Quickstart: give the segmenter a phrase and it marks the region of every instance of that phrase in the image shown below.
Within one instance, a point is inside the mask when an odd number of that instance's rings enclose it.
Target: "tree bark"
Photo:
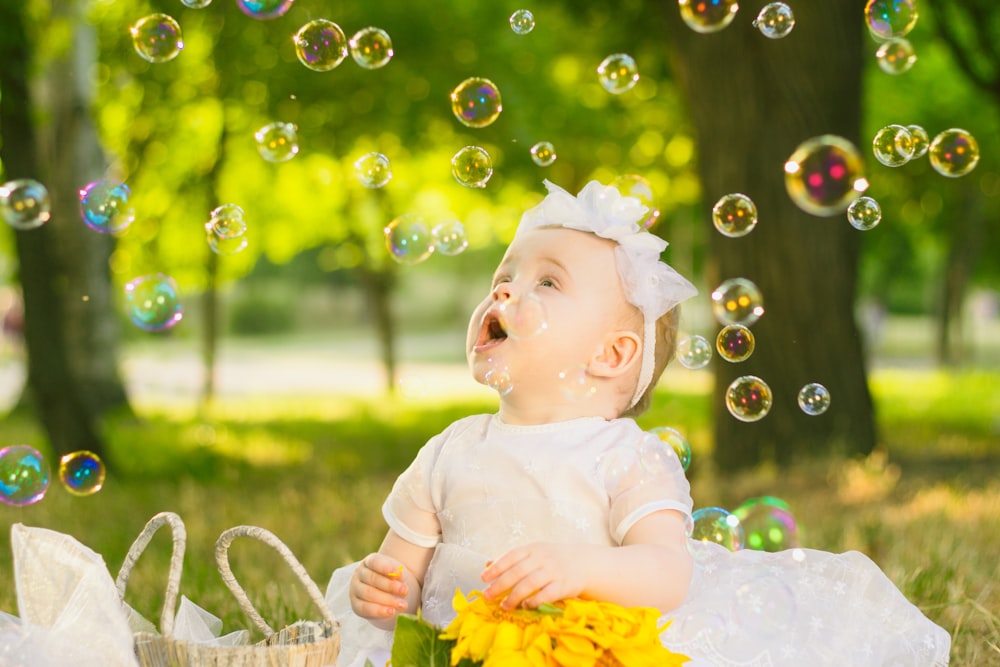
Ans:
[[[64,199],[52,192],[53,214],[49,222],[39,228],[15,233],[25,314],[25,341],[28,357],[28,388],[56,456],[85,448],[106,459],[105,449],[100,438],[92,403],[70,359],[70,327],[77,324],[68,314],[67,299],[80,298],[79,286],[88,284],[73,273],[74,266],[61,250],[66,244],[61,236],[71,224],[83,225],[66,211]],[[22,14],[23,4],[7,0],[0,0],[0,23],[6,27],[0,34],[0,91],[0,134],[3,138],[0,154],[8,178],[31,178],[47,182],[37,155],[38,146],[29,87],[30,43]]]
[[[706,274],[710,290],[727,278],[744,277],[756,283],[763,293],[766,314],[753,326],[757,346],[749,360],[735,365],[715,358],[714,416],[715,460],[721,469],[738,469],[771,459],[783,464],[810,454],[871,452],[876,440],[873,409],[865,373],[861,339],[853,313],[860,236],[843,217],[817,218],[798,209],[785,192],[783,164],[802,141],[823,134],[837,134],[859,145],[863,31],[863,0],[801,3],[795,7],[797,23],[785,39],[768,40],[751,26],[751,17],[740,14],[728,28],[714,34],[695,33],[681,21],[676,3],[666,3],[670,29],[667,41],[675,73],[689,103],[690,117],[698,136],[698,161],[705,205],[704,224],[712,225],[708,209],[720,196],[738,191],[751,197],[758,207],[759,224],[747,237],[731,239],[712,230]],[[774,400],[770,413],[757,423],[743,423],[733,418],[725,408],[724,393],[733,378],[752,373],[769,384]],[[798,390],[810,381],[826,385],[832,396],[831,409],[819,416],[806,416],[797,406]]]

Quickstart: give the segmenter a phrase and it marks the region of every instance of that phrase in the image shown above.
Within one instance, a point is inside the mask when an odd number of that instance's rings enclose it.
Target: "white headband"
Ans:
[[[680,303],[697,294],[697,289],[674,269],[659,259],[667,245],[666,241],[642,228],[639,223],[649,210],[638,199],[622,195],[616,188],[591,180],[576,197],[545,179],[548,195],[537,205],[523,214],[515,236],[527,230],[555,226],[589,232],[617,243],[615,250],[618,271],[627,300],[641,311],[644,320],[642,357],[637,387],[628,408],[636,404],[652,381],[655,362],[656,322],[661,316]]]

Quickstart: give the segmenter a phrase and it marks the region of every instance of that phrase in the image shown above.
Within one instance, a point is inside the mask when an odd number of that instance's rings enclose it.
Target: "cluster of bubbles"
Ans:
[[[871,36],[879,45],[876,54],[876,60],[881,70],[890,75],[900,75],[911,69],[917,59],[913,46],[905,36],[912,30],[918,20],[918,13],[913,0],[869,0],[864,9],[865,21]]]
[[[922,127],[914,125],[908,127],[896,124],[890,124],[880,129],[875,135],[872,142],[874,156],[881,164],[891,167],[898,167],[926,153],[928,149],[928,137],[926,131]]]
[[[378,152],[370,152],[363,155],[354,162],[355,173],[360,183],[366,188],[375,189],[381,188],[388,184],[392,177],[391,163],[387,156]]]
[[[699,509],[692,513],[693,524],[692,539],[716,543],[732,551],[743,549],[774,552],[800,547],[799,532],[797,522],[788,504],[781,499],[773,496],[761,496],[745,500],[731,512],[721,507],[707,507]]]
[[[533,13],[529,10],[525,9],[518,9],[509,17],[509,24],[513,32],[518,35],[524,35],[530,33],[535,27],[535,21]]]
[[[0,185],[0,215],[8,225],[17,230],[29,230],[39,227],[48,221],[51,216],[51,201],[47,188],[41,183],[32,179],[15,179]]]
[[[604,58],[597,68],[597,72],[600,84],[607,92],[618,95],[626,92],[632,89],[640,78],[635,60],[631,55],[624,53],[614,53]]]
[[[17,507],[21,507],[37,503],[45,497],[51,482],[51,468],[42,453],[28,445],[12,445],[0,449],[0,503]],[[61,457],[58,470],[58,477],[64,488],[74,496],[87,496],[96,493],[103,487],[106,475],[105,465],[94,452],[80,450]]]
[[[269,162],[277,163],[289,161],[299,153],[298,130],[296,125],[288,122],[276,121],[263,126],[255,132],[254,136],[258,151],[262,158]]]
[[[130,200],[132,191],[124,182],[110,179],[101,179],[87,185],[79,191],[80,212],[84,223],[91,229],[103,233],[121,232],[131,225],[135,218],[135,212]]]
[[[534,144],[529,151],[533,162],[537,165],[543,167],[547,167],[553,164],[557,158],[557,154],[554,146],[551,142],[545,141],[541,141]]]
[[[245,214],[243,209],[238,205],[230,203],[221,205],[211,211],[209,220],[205,225],[207,243],[212,251],[220,255],[231,255],[240,252],[247,247]]]
[[[718,32],[729,26],[734,20],[739,9],[738,0],[678,0],[681,17],[688,27],[699,33],[708,34]],[[795,24],[794,14],[789,6],[783,2],[771,2],[762,7],[752,22],[752,26],[768,39],[781,39],[790,34]]]
[[[140,329],[153,332],[163,331],[174,327],[183,318],[183,308],[179,298],[179,293],[177,285],[173,278],[161,273],[157,273],[134,278],[124,286],[126,312],[131,322]]]
[[[741,193],[733,193],[722,196],[712,208],[712,218],[715,228],[725,236],[732,238],[742,237],[750,233],[757,224],[758,220],[757,208],[751,198]]]
[[[461,222],[451,220],[429,227],[422,216],[416,213],[404,213],[389,223],[383,230],[386,246],[392,258],[399,263],[409,265],[417,264],[427,259],[435,252],[444,255],[458,255],[469,246],[465,230]]]
[[[320,17],[303,24],[292,37],[296,55],[300,63],[312,71],[327,72],[339,66],[349,53],[357,65],[365,69],[378,69],[388,64],[394,55],[391,37],[385,30],[374,26],[369,26],[358,30],[349,40],[341,27],[337,23]]]
[[[484,188],[493,174],[493,162],[491,156],[484,148],[477,146],[465,146],[455,153],[451,161],[452,173],[457,182],[467,187],[474,188]]]

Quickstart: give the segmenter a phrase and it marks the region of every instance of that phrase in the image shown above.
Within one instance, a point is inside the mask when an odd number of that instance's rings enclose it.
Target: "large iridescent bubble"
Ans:
[[[135,215],[134,208],[130,202],[131,192],[127,185],[119,181],[107,179],[103,179],[88,184],[79,191],[80,212],[84,223],[93,230],[104,233],[123,231],[134,221]]]
[[[784,500],[773,496],[762,496],[748,499],[734,509],[732,513],[739,518],[744,531],[746,548],[771,552],[775,552],[800,546],[797,522],[788,505]]]
[[[868,0],[864,10],[866,23],[873,38],[879,41],[905,36],[916,24],[918,17],[915,0]]]
[[[738,517],[720,507],[706,507],[694,511],[692,515],[693,527],[691,539],[715,543],[725,547],[731,551],[743,550],[745,540],[743,530]]]
[[[295,0],[236,0],[237,5],[243,13],[252,18],[260,20],[268,20],[280,17],[287,13],[294,3]]]
[[[38,502],[44,497],[50,483],[50,468],[48,463],[39,451],[29,445],[14,445],[0,449],[0,502],[17,507],[29,505]]]
[[[864,163],[858,150],[850,141],[835,135],[821,135],[801,143],[785,163],[785,183],[787,192],[794,203],[808,213],[819,216],[830,216],[843,213],[851,202],[869,186],[864,174]]]

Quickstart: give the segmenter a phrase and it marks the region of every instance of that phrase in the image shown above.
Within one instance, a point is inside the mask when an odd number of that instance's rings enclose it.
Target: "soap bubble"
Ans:
[[[861,196],[853,202],[848,208],[847,215],[849,223],[856,229],[863,231],[869,230],[878,225],[882,217],[882,212],[879,203],[871,197],[867,196]]]
[[[434,244],[434,251],[442,255],[451,256],[457,255],[463,252],[468,246],[468,241],[464,227],[460,221],[454,220],[440,223],[434,226],[431,231],[433,246]]]
[[[864,176],[864,163],[856,147],[844,138],[834,135],[822,135],[808,140],[799,145],[784,165],[786,190],[793,202],[805,212],[819,216],[830,216],[843,213],[851,201],[867,189],[868,183]]]
[[[221,255],[231,255],[239,252],[246,248],[247,240],[245,235],[247,227],[244,218],[244,210],[236,204],[225,204],[216,208],[211,212],[210,219],[205,225],[208,243],[212,251]]]
[[[637,174],[627,174],[615,178],[611,181],[610,185],[618,190],[622,195],[633,197],[639,200],[648,209],[645,219],[639,222],[640,226],[648,230],[659,220],[660,210],[655,206],[653,190],[650,181],[644,177]]]
[[[728,237],[733,238],[741,237],[751,233],[758,221],[756,205],[748,196],[738,193],[724,195],[718,200],[711,211],[714,225],[719,232]]]
[[[733,602],[733,615],[742,630],[751,636],[769,639],[788,632],[792,627],[797,610],[795,595],[785,582],[775,575],[763,575],[741,584],[736,590]]]
[[[357,64],[366,69],[377,69],[387,65],[394,55],[391,38],[385,30],[373,26],[369,26],[357,31],[351,38],[349,42],[350,53]]]
[[[297,129],[296,124],[278,121],[264,126],[257,131],[254,136],[257,144],[258,151],[263,158],[270,162],[280,163],[291,159],[299,152]]]
[[[392,172],[389,158],[380,152],[370,152],[357,159],[354,164],[355,173],[360,183],[367,188],[375,189],[383,187],[392,179]]]
[[[539,334],[547,328],[547,315],[542,301],[536,294],[529,292],[522,296],[516,295],[502,301],[497,308],[500,323],[507,335],[513,338],[528,338]]]
[[[928,151],[929,159],[932,166],[939,174],[949,177],[959,177],[969,173],[974,169],[980,158],[980,153],[977,141],[969,132],[963,129],[952,128],[941,132],[931,141]]]
[[[752,355],[755,345],[754,335],[747,327],[739,324],[730,324],[722,329],[717,336],[716,347],[721,357],[727,361],[735,363],[744,361]]]
[[[546,141],[542,141],[533,145],[530,150],[530,154],[534,163],[539,166],[546,167],[554,163],[557,157],[554,145],[550,142]]]
[[[703,336],[697,335],[693,335],[683,338],[678,344],[676,353],[679,363],[684,367],[690,370],[697,370],[703,368],[708,365],[712,355],[712,349],[709,343]]]
[[[688,26],[694,31],[705,34],[720,31],[729,25],[733,20],[739,8],[738,0],[678,0],[681,17]]]
[[[79,191],[80,212],[84,223],[93,230],[104,233],[118,232],[126,229],[135,219],[134,207],[130,203],[131,192],[129,187],[120,181],[108,180],[98,180],[87,185]]]
[[[907,130],[909,131],[913,148],[913,154],[911,159],[916,159],[924,156],[927,152],[929,147],[930,139],[928,133],[921,125],[907,125]]]
[[[513,381],[510,374],[509,368],[503,358],[499,356],[487,358],[489,368],[484,375],[484,379],[487,386],[495,391],[502,397],[508,395],[513,389]]]
[[[669,445],[676,455],[684,471],[689,467],[692,456],[691,446],[685,437],[677,430],[673,428],[664,426],[662,427],[653,427],[649,432],[656,436],[660,441]]]
[[[339,25],[326,19],[315,19],[301,26],[292,38],[297,56],[300,62],[309,69],[319,72],[323,72],[331,70],[338,66],[346,57],[348,53],[348,42],[345,34]]]
[[[33,504],[43,499],[48,488],[50,479],[50,468],[48,463],[39,451],[27,445],[13,445],[0,449],[0,502],[17,507]]]
[[[913,154],[913,143],[908,129],[902,125],[891,124],[880,129],[873,139],[873,154],[881,164],[891,167],[897,167],[909,161]]]
[[[102,488],[106,475],[105,465],[95,453],[88,451],[82,450],[67,454],[61,457],[59,467],[59,478],[65,489],[73,495],[86,496],[96,493]]]
[[[491,177],[493,173],[492,159],[486,150],[477,146],[466,146],[456,152],[451,161],[453,177],[462,185],[473,188],[484,188]]]
[[[880,45],[876,52],[876,59],[881,70],[889,75],[897,75],[907,72],[918,59],[911,43],[906,38],[893,38]]]
[[[769,386],[759,377],[747,375],[735,379],[727,388],[725,399],[727,408],[731,415],[740,421],[753,422],[760,420],[768,414],[772,404],[772,394]]]
[[[515,34],[522,35],[530,33],[535,28],[535,21],[532,11],[525,9],[518,9],[509,17],[509,23],[512,30]]]
[[[128,282],[124,288],[127,313],[133,324],[139,328],[148,331],[162,331],[171,328],[181,321],[183,314],[183,309],[178,296],[178,289],[176,283],[172,278],[161,273],[157,273],[136,278]]]
[[[195,9],[201,9],[206,7],[211,4],[212,0],[181,0],[182,4],[190,8]]]
[[[387,248],[394,259],[403,264],[413,265],[426,260],[434,250],[432,236],[425,224],[422,217],[413,213],[405,213],[392,221],[383,229]]]
[[[558,372],[558,382],[560,393],[566,401],[577,401],[584,400],[593,396],[596,392],[597,388],[592,378],[588,373],[585,364],[574,368]]]
[[[802,387],[798,394],[797,398],[800,409],[807,415],[814,416],[822,414],[826,412],[830,405],[831,399],[830,394],[826,387],[818,383],[809,383]]]
[[[155,13],[142,18],[129,28],[134,47],[139,56],[150,63],[162,63],[174,59],[184,47],[180,26],[176,20],[167,14]]]
[[[410,375],[399,377],[397,384],[401,397],[407,400],[418,400],[427,396],[427,384],[423,379],[418,376]]]
[[[731,324],[741,324],[745,326],[751,326],[764,314],[763,297],[758,287],[751,281],[745,278],[732,278],[721,283],[711,294],[712,310],[717,321],[723,326]]]
[[[496,121],[502,111],[502,104],[500,92],[496,85],[488,79],[479,77],[472,77],[463,81],[451,92],[450,97],[453,114],[460,123],[469,127],[478,128],[486,127]]]
[[[746,500],[732,511],[739,518],[744,531],[746,548],[761,551],[776,552],[791,548],[799,547],[797,522],[786,502],[770,495]]]
[[[864,10],[866,23],[873,38],[881,41],[903,36],[910,32],[916,23],[918,15],[915,5],[915,0],[868,0]]]
[[[294,4],[294,0],[236,0],[238,6],[243,13],[252,18],[262,20],[268,20],[280,17],[287,13],[290,8]]]
[[[773,2],[764,6],[758,14],[752,25],[756,28],[766,37],[773,39],[779,39],[788,35],[794,27],[795,23],[794,15],[790,7],[782,2]]]
[[[34,179],[16,179],[7,182],[0,186],[0,215],[13,228],[19,230],[29,230],[39,227],[49,220],[51,216],[51,203],[49,193],[44,185]]]
[[[717,507],[706,507],[694,511],[692,515],[693,527],[691,539],[718,544],[732,551],[742,550],[744,544],[744,538],[743,529],[738,518],[723,508]]]
[[[621,94],[633,88],[640,78],[634,58],[626,53],[616,53],[608,56],[598,66],[597,71],[600,83],[607,92],[614,94]]]

